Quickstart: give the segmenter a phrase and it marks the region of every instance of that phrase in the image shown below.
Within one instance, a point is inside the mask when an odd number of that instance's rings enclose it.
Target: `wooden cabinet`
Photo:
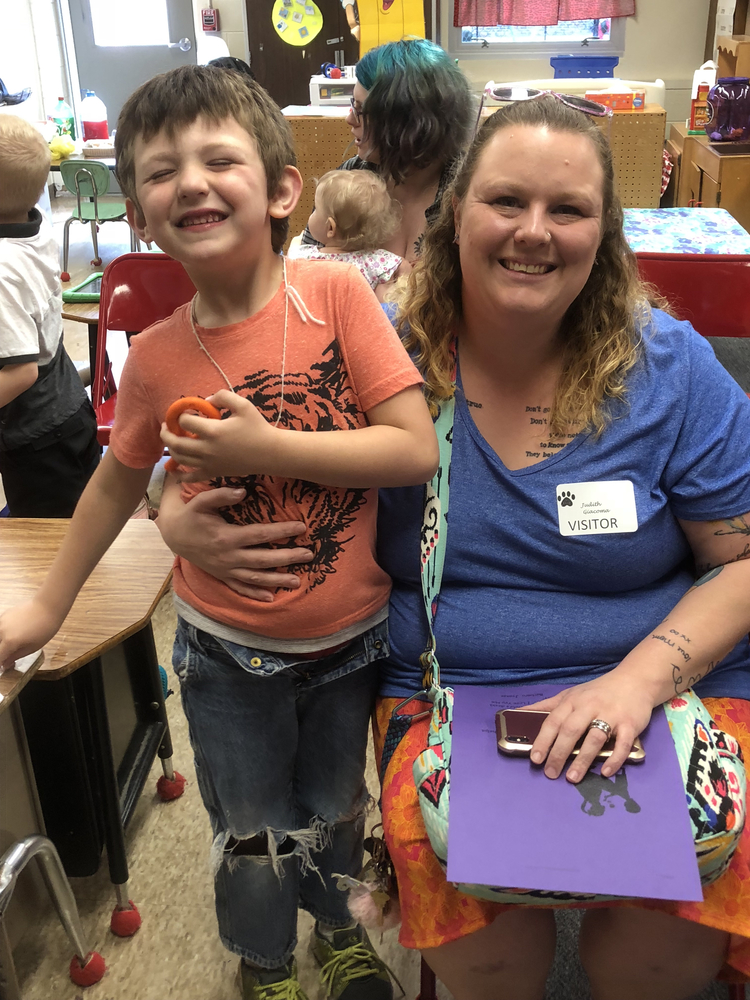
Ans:
[[[682,207],[698,205],[709,208],[720,207],[727,210],[743,228],[750,231],[750,144],[711,144],[706,135],[689,135],[685,126],[672,124],[667,147],[677,152],[679,174],[676,205]]]
[[[750,77],[750,35],[735,35],[730,37],[721,35],[717,40],[718,58],[718,67],[717,78],[728,77]]]
[[[695,202],[699,202],[705,207],[720,207],[729,211],[732,215],[746,230],[750,230],[750,151],[731,153],[722,151],[728,147],[723,147],[720,153],[714,144],[695,143],[692,152]]]

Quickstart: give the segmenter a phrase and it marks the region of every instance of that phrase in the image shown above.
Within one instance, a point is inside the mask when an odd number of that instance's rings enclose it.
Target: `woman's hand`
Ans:
[[[616,740],[614,752],[603,764],[602,773],[606,778],[617,772],[624,763],[632,747],[634,739],[648,726],[654,705],[648,692],[618,676],[616,669],[605,675],[568,689],[553,697],[525,707],[550,713],[541,728],[530,753],[532,762],[539,765],[543,763],[546,777],[556,778],[560,775],[575,745],[581,737],[585,736],[583,746],[566,771],[566,779],[576,784],[582,779],[594,762],[596,755],[608,740],[607,734],[598,728],[588,729],[594,718],[608,723]]]
[[[303,522],[290,521],[242,526],[227,524],[218,512],[219,508],[236,504],[245,496],[245,490],[224,488],[202,492],[185,504],[181,499],[179,489],[173,481],[166,483],[157,522],[166,543],[176,553],[223,582],[238,594],[263,602],[273,602],[275,589],[297,589],[300,585],[299,577],[288,572],[278,572],[278,568],[310,561],[313,554],[308,548],[273,548],[259,547],[295,537],[306,530]]]

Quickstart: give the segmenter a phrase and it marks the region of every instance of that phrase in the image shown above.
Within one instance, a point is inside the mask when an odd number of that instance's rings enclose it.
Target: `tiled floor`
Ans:
[[[196,785],[186,726],[177,695],[167,699],[176,768],[189,779],[184,797],[171,803],[162,803],[153,791],[161,769],[157,762],[126,833],[131,878],[130,894],[142,913],[143,925],[132,939],[118,939],[109,932],[109,917],[115,901],[104,860],[97,876],[71,880],[91,946],[102,953],[109,970],[101,982],[85,991],[73,986],[66,972],[72,951],[53,912],[44,915],[15,951],[23,1000],[236,1000],[239,996],[235,983],[237,959],[224,949],[218,939],[207,857],[212,833]],[[548,1000],[586,1000],[589,991],[575,956],[576,917],[570,913],[561,925],[557,960],[548,985]],[[400,948],[392,930],[375,944],[403,984],[406,998],[415,998],[419,991],[419,957]],[[168,669],[171,687],[178,687],[169,667],[175,614],[168,595],[159,605],[153,621],[159,660]],[[311,920],[300,914],[298,958],[302,983],[312,1000],[321,997],[316,970],[307,952]],[[71,227],[71,284],[81,280],[90,272],[91,249],[85,226]],[[100,247],[104,263],[128,249],[128,234],[123,223],[102,226]],[[74,360],[87,359],[86,326],[66,322],[64,342]],[[69,198],[52,201],[58,231],[69,210]],[[726,995],[725,988],[717,986],[705,992],[700,1000],[718,1000]],[[377,795],[377,779],[371,760],[368,772],[368,786]],[[450,1000],[450,995],[440,985],[439,1000]]]

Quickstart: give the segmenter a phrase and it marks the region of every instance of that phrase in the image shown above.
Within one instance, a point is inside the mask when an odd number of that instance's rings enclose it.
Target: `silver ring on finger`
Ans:
[[[601,719],[594,719],[589,725],[588,730],[597,729],[603,732],[608,739],[612,736],[612,727],[605,721]]]

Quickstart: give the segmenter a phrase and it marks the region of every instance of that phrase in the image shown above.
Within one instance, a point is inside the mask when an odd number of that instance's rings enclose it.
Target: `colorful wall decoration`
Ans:
[[[323,18],[320,10],[313,0],[276,0],[273,7],[272,16],[274,29],[283,41],[291,45],[302,47],[306,46],[318,35],[323,25]]]

